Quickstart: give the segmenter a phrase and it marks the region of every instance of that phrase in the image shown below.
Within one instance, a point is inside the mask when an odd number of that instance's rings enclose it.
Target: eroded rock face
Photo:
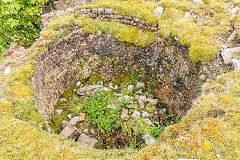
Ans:
[[[60,95],[61,94],[78,80],[82,79],[86,79],[95,74],[100,74],[105,81],[114,80],[125,74],[134,74],[141,70],[145,72],[143,79],[151,85],[148,86],[154,90],[155,96],[160,101],[158,102],[165,105],[168,113],[174,113],[180,116],[186,111],[185,107],[190,106],[196,89],[196,81],[197,67],[188,57],[186,53],[187,49],[177,44],[173,45],[168,44],[165,40],[160,39],[154,44],[145,48],[138,47],[121,42],[109,35],[98,35],[84,34],[78,31],[72,33],[45,49],[45,51],[39,56],[39,60],[34,77],[35,92],[38,110],[46,116],[46,119],[53,114],[55,106]],[[130,63],[132,67],[128,67]],[[129,69],[126,71],[126,66]]]

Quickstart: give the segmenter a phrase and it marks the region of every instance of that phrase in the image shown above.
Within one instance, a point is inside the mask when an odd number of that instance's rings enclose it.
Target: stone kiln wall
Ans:
[[[76,31],[58,41],[47,48],[45,50],[39,57],[39,61],[36,67],[36,71],[34,78],[35,93],[38,110],[48,118],[53,114],[54,108],[60,95],[61,94],[78,80],[88,78],[96,73],[101,75],[105,81],[113,80],[125,74],[136,74],[136,70],[128,65],[136,66],[140,71],[142,67],[146,72],[145,76],[142,79],[146,82],[154,82],[157,86],[149,86],[154,90],[156,98],[165,105],[169,113],[175,113],[180,117],[186,110],[185,106],[191,106],[191,100],[193,99],[196,88],[196,79],[192,75],[197,73],[197,66],[193,63],[187,55],[187,49],[183,47],[175,45],[170,45],[163,40],[159,39],[158,43],[156,43],[144,48],[131,45],[127,47],[125,43],[121,42],[109,35],[94,35],[81,33],[80,31]],[[129,66],[129,72],[123,69]]]
[[[136,26],[141,29],[146,29],[152,31],[157,31],[158,29],[158,25],[156,24],[149,24],[145,21],[139,19],[139,18],[131,16],[125,16],[114,14],[112,9],[110,8],[95,8],[93,9],[81,9],[77,11],[74,12],[76,13],[87,16],[94,19],[96,18],[103,21],[111,21],[118,22],[129,25]]]

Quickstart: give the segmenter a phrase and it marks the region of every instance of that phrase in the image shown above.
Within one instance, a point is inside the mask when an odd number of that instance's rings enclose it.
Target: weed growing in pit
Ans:
[[[128,133],[130,138],[129,143],[131,148],[136,149],[138,148],[139,150],[141,147],[141,141],[142,143],[141,139],[141,135],[139,131],[140,129],[139,125],[137,125],[137,126],[134,131],[135,132],[130,132]]]
[[[132,83],[132,84],[136,84],[140,79],[140,76],[135,74],[133,74],[130,78],[130,79]]]
[[[113,95],[112,97],[109,93],[100,92],[102,93],[99,93],[94,96],[90,96],[87,101],[83,103],[83,107],[82,110],[85,114],[86,112],[86,120],[99,128],[100,133],[110,134],[111,133],[120,126],[121,122],[120,114],[121,104],[121,103],[115,104],[117,105],[112,105],[112,107],[109,107],[109,104],[113,104],[114,99]]]
[[[150,134],[153,138],[157,139],[163,131],[165,129],[161,126],[157,126],[159,127],[154,127],[150,130]]]

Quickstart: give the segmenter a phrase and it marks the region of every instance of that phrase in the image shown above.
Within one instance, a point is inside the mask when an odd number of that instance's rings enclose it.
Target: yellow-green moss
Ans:
[[[95,74],[93,75],[92,75],[86,83],[90,85],[96,84],[101,81],[103,81],[103,79],[99,74]]]
[[[240,141],[239,137],[240,127],[240,112],[239,108],[240,104],[240,71],[236,71],[219,77],[215,81],[210,81],[204,84],[202,94],[196,102],[182,122],[168,127],[163,133],[155,145],[147,147],[139,152],[128,150],[113,150],[107,151],[91,149],[87,149],[71,141],[65,140],[58,136],[47,133],[35,127],[37,124],[41,124],[43,120],[36,110],[32,95],[21,92],[16,96],[3,95],[4,100],[0,102],[0,141],[5,143],[0,143],[0,157],[3,159],[14,159],[18,158],[27,159],[123,159],[176,159],[180,158],[217,159],[217,155],[222,159],[239,159],[240,155]],[[203,31],[199,30],[195,33],[189,31],[187,34],[206,36],[208,40],[213,40],[214,36],[223,33],[223,19],[229,21],[227,14],[228,10],[221,9],[221,2],[226,2],[226,6],[230,8],[228,2],[219,0],[218,8],[211,7],[211,13],[218,12],[211,18],[206,17],[206,21],[211,26]],[[203,6],[194,4],[190,1],[184,0],[180,1],[174,0],[163,0],[159,3],[164,7],[170,7],[179,9],[183,11],[194,9],[195,12],[202,11],[202,14],[208,14],[209,5],[214,6],[214,1],[204,1],[209,4]],[[20,69],[18,73],[13,73],[8,79],[4,93],[8,93],[10,85],[17,84],[26,87],[29,83],[32,74],[26,74]],[[159,20],[159,26],[163,22],[161,32],[168,37],[172,34],[177,34],[172,21]],[[183,39],[185,34],[179,32],[180,40],[187,44],[191,45],[189,41]],[[35,122],[34,126],[18,119],[22,117],[25,121],[27,116],[28,122]],[[198,61],[199,51],[196,55],[194,50],[191,55]],[[197,25],[202,28],[201,21],[196,21]],[[234,0],[234,4],[240,4],[240,0]],[[239,26],[239,21],[235,21],[234,24]],[[209,46],[219,46],[211,43],[210,42]],[[27,73],[33,73],[30,70],[26,69]],[[219,17],[214,23],[214,17]],[[203,55],[199,59],[206,59]],[[219,16],[220,12],[222,12],[223,17]],[[196,27],[189,22],[192,28]],[[51,30],[54,35],[56,30]],[[179,26],[177,21],[174,25]],[[197,44],[195,48],[200,48]],[[137,1],[130,1],[134,3]],[[174,29],[168,29],[170,27]]]
[[[49,126],[53,129],[55,133],[59,134],[61,131],[61,125],[62,121],[60,117],[56,115],[52,116],[48,122]]]
[[[83,6],[77,9],[86,8],[113,8],[113,14],[119,14],[124,16],[129,15],[135,16],[141,19],[146,21],[151,24],[158,24],[161,34],[168,38],[169,36],[176,37],[180,39],[182,45],[193,46],[190,52],[190,56],[195,63],[203,62],[208,62],[216,57],[219,53],[219,46],[224,42],[216,41],[217,37],[221,36],[232,29],[231,24],[231,18],[228,9],[235,6],[227,1],[223,0],[205,0],[205,5],[197,4],[187,0],[163,0],[159,2],[148,2],[141,0],[131,0],[127,1],[117,0],[97,0],[93,5],[87,6]],[[153,11],[159,6],[162,6],[164,9],[164,14],[160,17],[156,16]],[[194,19],[191,17],[185,19],[184,15],[188,10],[191,13],[199,16],[199,18]],[[201,44],[207,41],[212,43],[202,48]],[[238,5],[238,0],[233,2]],[[204,40],[200,41],[198,37],[200,37]],[[128,41],[132,42],[131,38],[129,38]]]
[[[49,39],[53,40],[57,39],[66,35],[72,30],[71,26],[75,26],[77,25],[83,27],[83,32],[86,33],[90,33],[95,34],[99,32],[100,31],[103,33],[109,33],[114,37],[122,41],[131,43],[137,46],[145,47],[151,43],[155,42],[155,33],[146,31],[140,30],[136,27],[123,24],[115,22],[104,22],[80,16],[80,17],[76,14],[68,14],[67,16],[61,17],[57,19],[53,22],[49,24],[48,28],[43,31],[42,34],[43,37]],[[59,30],[59,28],[61,28],[64,30]]]
[[[116,85],[120,86],[122,84],[129,84],[131,79],[131,78],[130,74],[125,74],[121,76],[113,81],[113,84]]]

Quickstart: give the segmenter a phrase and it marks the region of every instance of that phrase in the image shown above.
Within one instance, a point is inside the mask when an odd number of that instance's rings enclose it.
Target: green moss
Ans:
[[[62,121],[60,117],[55,115],[53,116],[52,116],[48,123],[50,127],[54,130],[55,133],[59,134],[61,131],[61,125]]]
[[[73,90],[73,86],[70,87],[70,88],[65,91],[64,92],[60,97],[63,98],[69,99],[68,98],[73,96],[74,92]]]
[[[86,83],[87,84],[91,85],[96,84],[101,81],[103,81],[103,79],[99,74],[96,74],[92,75]]]
[[[97,20],[95,20],[81,16],[72,13],[57,19],[53,22],[49,24],[48,28],[45,29],[42,33],[42,35],[45,39],[56,40],[68,34],[73,28],[73,26],[79,26],[83,27],[83,32],[87,33],[91,33],[94,34],[99,32],[97,31],[101,31],[103,33],[109,33],[114,37],[122,41],[134,44],[138,46],[144,47],[155,41],[155,33],[140,30],[136,27],[122,24],[121,23],[113,22],[104,22]],[[64,30],[62,29],[59,28],[64,28]]]
[[[126,84],[125,85],[129,84],[131,80],[131,76],[129,74],[125,74],[120,76],[118,77],[120,78],[115,79],[113,82],[114,85],[118,85],[118,86],[122,85]]]
[[[152,113],[157,110],[156,106],[154,106],[146,105],[144,109],[146,112]]]

